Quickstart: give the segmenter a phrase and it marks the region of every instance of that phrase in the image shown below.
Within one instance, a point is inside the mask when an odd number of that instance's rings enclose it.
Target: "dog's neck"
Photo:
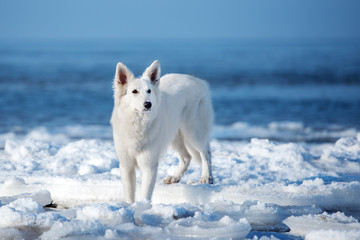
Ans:
[[[123,125],[123,130],[129,134],[133,134],[140,135],[142,136],[137,136],[143,138],[146,134],[150,132],[154,123],[154,119],[150,118],[150,115],[147,114],[134,111],[132,111],[128,114],[123,114],[119,113],[118,118],[121,125]]]
[[[150,126],[151,128],[152,122],[153,124],[153,119],[149,117],[149,115],[148,114],[134,111],[133,114],[132,123],[132,127],[133,125],[134,129],[141,131],[147,131]]]

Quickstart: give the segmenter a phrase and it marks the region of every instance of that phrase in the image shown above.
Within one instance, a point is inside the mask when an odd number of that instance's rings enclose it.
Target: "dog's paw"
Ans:
[[[163,183],[168,184],[178,183],[180,180],[180,178],[169,176],[163,179]]]
[[[201,184],[205,184],[205,183],[209,184],[213,184],[213,180],[212,176],[208,177],[201,177],[200,182]]]

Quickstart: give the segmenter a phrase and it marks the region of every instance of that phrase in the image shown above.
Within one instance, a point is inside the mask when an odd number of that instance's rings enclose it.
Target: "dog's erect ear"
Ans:
[[[114,84],[115,84],[119,86],[123,86],[127,84],[130,79],[133,78],[133,74],[131,72],[125,65],[120,62],[117,64],[115,77]]]
[[[159,82],[161,73],[160,64],[156,59],[145,71],[143,75],[145,77],[149,78],[153,84],[157,84]]]

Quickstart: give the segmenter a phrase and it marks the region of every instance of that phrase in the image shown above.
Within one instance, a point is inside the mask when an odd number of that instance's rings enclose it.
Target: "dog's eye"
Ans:
[[[150,95],[151,91],[150,88],[149,90],[148,88],[147,93],[149,93]]]
[[[132,92],[133,94],[137,94],[138,92],[135,88]]]

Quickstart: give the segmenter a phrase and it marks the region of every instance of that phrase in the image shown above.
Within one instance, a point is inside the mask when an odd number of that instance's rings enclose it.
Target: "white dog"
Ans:
[[[178,153],[179,165],[175,175],[167,177],[162,181],[167,184],[179,182],[187,168],[192,158],[202,163],[202,174],[200,183],[213,183],[211,171],[211,154],[209,146],[210,133],[213,120],[213,113],[208,85],[202,80],[191,76],[179,74],[169,74],[160,78],[160,65],[158,61],[154,61],[145,71],[141,77],[137,78],[121,63],[117,64],[114,82],[114,108],[112,113],[111,122],[113,129],[113,135],[116,152],[119,160],[126,201],[132,203],[135,199],[135,167],[139,168],[141,172],[142,197],[147,200],[151,200],[156,178],[159,159],[169,145]]]

